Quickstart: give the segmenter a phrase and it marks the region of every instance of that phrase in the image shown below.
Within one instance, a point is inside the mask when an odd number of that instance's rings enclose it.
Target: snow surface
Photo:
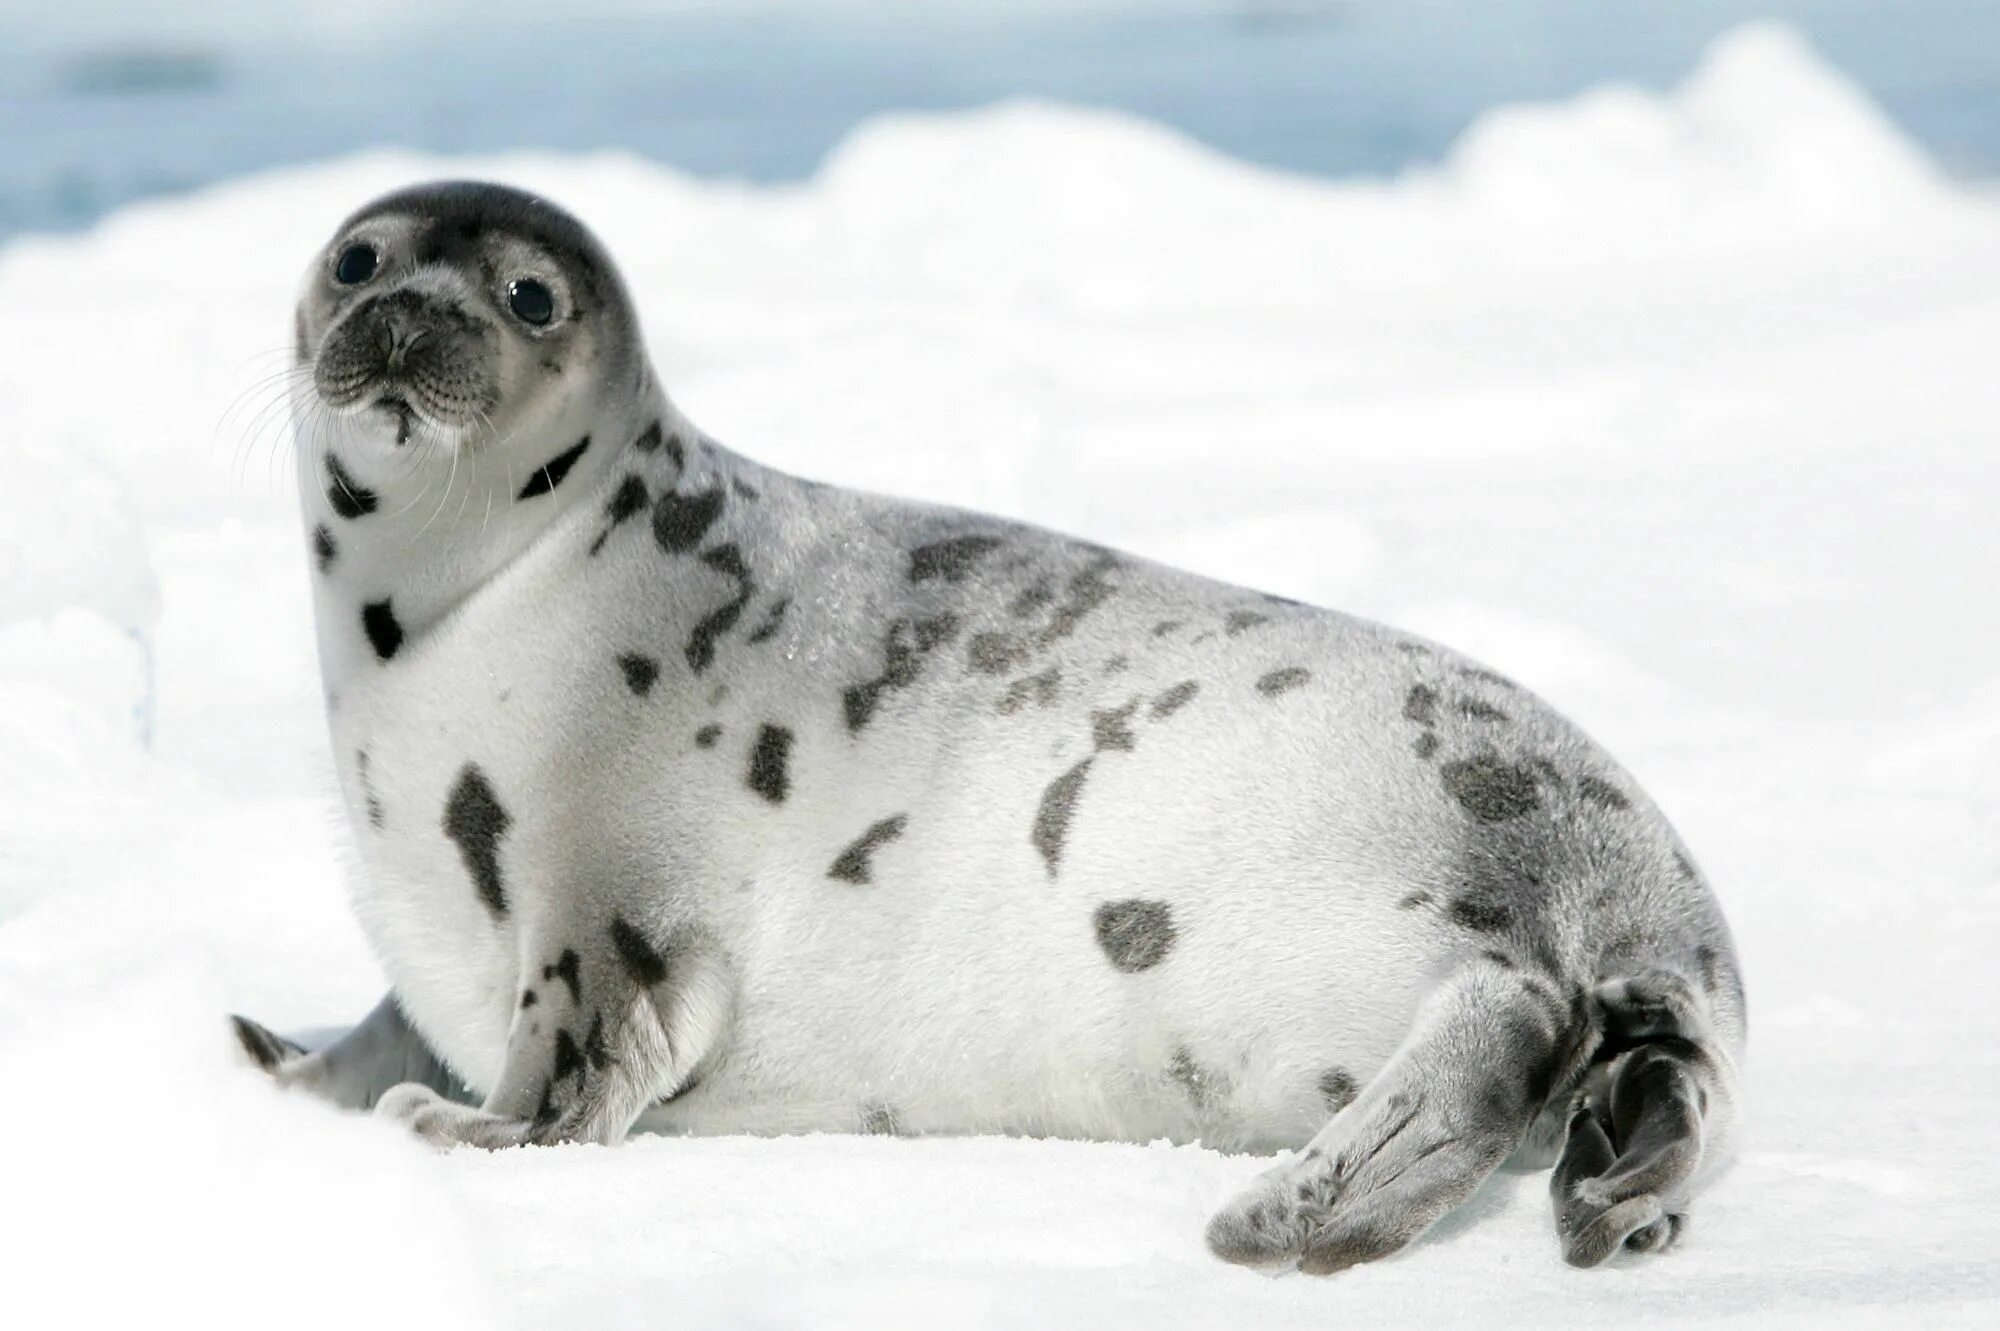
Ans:
[[[2000,1084],[2000,611],[1990,530],[2000,502],[2000,199],[1943,180],[1868,104],[1781,28],[1729,36],[1670,97],[1615,90],[1487,115],[1438,169],[1389,182],[1293,179],[1228,161],[1144,122],[1038,104],[870,122],[806,186],[762,190],[699,182],[627,157],[445,161],[376,155],[272,174],[116,215],[86,237],[18,241],[0,255],[0,1320],[10,1326],[201,1325],[1083,1327],[1524,1324],[1994,1325],[2000,1318],[2000,1166],[1989,1118]],[[296,278],[337,217],[387,186],[435,174],[486,174],[548,191],[600,227],[640,295],[656,362],[692,415],[734,447],[811,476],[1001,510],[1445,638],[1532,684],[1598,732],[1672,812],[1723,892],[1745,954],[1753,1015],[1748,1144],[1673,1256],[1583,1275],[1560,1264],[1539,1175],[1502,1175],[1409,1254],[1329,1280],[1269,1279],[1212,1262],[1199,1243],[1206,1214],[1267,1162],[1194,1148],[997,1140],[719,1139],[433,1156],[384,1126],[276,1093],[239,1059],[219,1017],[233,1008],[295,1030],[357,1019],[380,988],[339,886],[343,847],[316,689],[304,556],[277,393]],[[149,668],[158,682],[153,746],[140,737]]]

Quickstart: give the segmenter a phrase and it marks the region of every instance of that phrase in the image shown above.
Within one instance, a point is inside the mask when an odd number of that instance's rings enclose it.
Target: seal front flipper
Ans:
[[[555,932],[546,946],[529,946],[503,1064],[494,1090],[479,1107],[450,1102],[425,1083],[394,1087],[376,1106],[377,1115],[406,1122],[414,1132],[441,1147],[466,1144],[489,1148],[576,1141],[619,1142],[646,1107],[684,1087],[719,1046],[733,1009],[733,978],[720,950],[697,928],[656,929],[615,914],[601,924]]]
[[[477,1098],[438,1057],[406,1020],[392,993],[384,997],[362,1022],[322,1049],[311,1051],[250,1019],[232,1014],[232,1026],[247,1055],[283,1086],[296,1087],[344,1108],[370,1110],[391,1086],[417,1082],[450,1099],[469,1104]]]

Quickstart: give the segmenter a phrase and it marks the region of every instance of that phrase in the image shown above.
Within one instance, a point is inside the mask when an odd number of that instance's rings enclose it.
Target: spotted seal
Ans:
[[[359,858],[355,907],[392,991],[348,1036],[314,1053],[237,1017],[243,1047],[282,1080],[393,1118],[438,1144],[612,1143],[629,1133],[978,1132],[1185,1142],[1289,1154],[1209,1224],[1209,1246],[1231,1262],[1327,1273],[1392,1253],[1422,1233],[1511,1155],[1550,1162],[1561,1251],[1580,1266],[1675,1240],[1693,1187],[1726,1151],[1735,1122],[1745,1009],[1731,938],[1708,885],[1663,815],[1613,761],[1527,689],[1439,645],[1366,621],[1203,579],[1014,521],[830,487],[769,470],[722,447],[675,409],[652,370],[619,271],[585,226],[541,199],[491,185],[452,182],[393,193],[348,218],[310,269],[296,315],[301,488],[331,737]]]

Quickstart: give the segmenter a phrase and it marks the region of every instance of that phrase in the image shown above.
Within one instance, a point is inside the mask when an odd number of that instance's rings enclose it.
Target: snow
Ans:
[[[280,172],[121,212],[84,237],[18,240],[0,258],[0,1014],[0,1315],[10,1326],[103,1325],[197,1313],[205,1326],[1264,1326],[1745,1322],[1777,1326],[1992,1325],[2000,1314],[2000,1162],[1987,1123],[2000,1083],[2000,608],[1989,531],[2000,497],[2000,196],[1944,179],[1839,75],[1780,27],[1733,32],[1667,97],[1609,88],[1558,106],[1496,109],[1438,167],[1391,181],[1313,181],[1243,166],[1137,120],[1036,103],[868,123],[804,186],[707,184],[625,156],[448,161],[379,154]],[[433,1157],[382,1126],[275,1093],[237,1058],[219,1015],[237,1009],[293,1031],[358,1019],[380,988],[349,918],[278,390],[297,275],[338,216],[391,184],[438,174],[497,176],[545,190],[600,227],[640,296],[657,365],[696,420],[754,457],[830,480],[1000,510],[1451,640],[1552,697],[1610,744],[1676,818],[1723,893],[1745,954],[1753,1015],[1749,1135],[1739,1164],[1700,1201],[1686,1245],[1670,1257],[1584,1275],[1561,1266],[1539,1175],[1503,1174],[1409,1254],[1326,1281],[1265,1278],[1214,1263],[1199,1245],[1206,1214],[1267,1162],[1184,1147],[990,1140],[710,1139]]]

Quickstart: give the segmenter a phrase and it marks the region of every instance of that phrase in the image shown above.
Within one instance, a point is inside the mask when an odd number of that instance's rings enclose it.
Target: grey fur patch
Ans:
[[[445,835],[456,844],[480,897],[496,920],[504,916],[508,908],[498,856],[498,845],[513,821],[499,802],[490,783],[477,765],[466,762],[447,799],[442,824]]]
[[[315,526],[311,539],[317,567],[324,574],[336,559],[338,551],[330,530],[324,523]]]
[[[920,675],[926,656],[949,641],[960,631],[957,616],[946,614],[917,620],[899,619],[891,624],[884,640],[884,664],[882,672],[874,678],[848,687],[843,693],[843,713],[849,732],[857,732],[871,721],[886,694],[908,687]]]
[[[1426,684],[1418,683],[1412,685],[1406,696],[1403,711],[1404,718],[1425,726],[1435,725],[1437,718],[1438,690]]]
[[[1486,753],[1471,758],[1447,763],[1439,770],[1446,789],[1466,811],[1481,822],[1498,823],[1521,817],[1541,807],[1541,799],[1534,775],[1529,769],[1504,762],[1494,754]]]
[[[1461,668],[1458,672],[1461,677],[1487,683],[1498,687],[1514,690],[1519,688],[1512,680],[1505,676],[1483,668]]]
[[[1224,627],[1226,636],[1233,637],[1250,629],[1270,622],[1269,616],[1251,610],[1237,610],[1229,613],[1225,621]]]
[[[752,753],[746,783],[752,791],[773,804],[783,803],[789,792],[789,759],[793,743],[793,732],[787,728],[766,723],[760,727],[759,735]]]
[[[1425,891],[1418,891],[1407,894],[1398,903],[1399,909],[1410,910],[1417,909],[1430,903],[1432,899],[1431,894]]]
[[[1135,697],[1117,709],[1093,710],[1090,715],[1094,749],[1099,752],[1110,750],[1129,751],[1134,750],[1136,739],[1128,724],[1140,705],[1141,699]]]
[[[1013,598],[1008,607],[1009,614],[1017,619],[1031,617],[1054,600],[1055,592],[1052,580],[1042,576],[1023,589]]]
[[[1183,626],[1185,621],[1175,620],[1163,620],[1154,624],[1151,631],[1153,637],[1166,637]]]
[[[1122,653],[1111,656],[1104,662],[1103,669],[1104,674],[1109,675],[1122,673],[1130,667],[1130,660],[1128,656]]]
[[[1577,793],[1583,799],[1600,807],[1612,810],[1628,810],[1631,806],[1631,801],[1620,789],[1594,775],[1585,775],[1577,781]]]
[[[1163,719],[1170,716],[1191,701],[1200,692],[1200,684],[1194,680],[1186,680],[1172,686],[1155,697],[1148,712],[1153,719]]]
[[[1311,679],[1310,671],[1301,667],[1287,667],[1268,672],[1258,679],[1256,687],[1259,692],[1268,697],[1275,697],[1304,685]]]
[[[836,858],[828,871],[828,877],[858,885],[866,885],[872,882],[872,852],[900,837],[907,824],[907,815],[897,814],[872,824]]]
[[[722,727],[718,724],[711,723],[703,726],[696,731],[694,741],[697,746],[704,749],[713,747],[722,733]]]
[[[894,1107],[882,1101],[871,1101],[861,1106],[860,1119],[860,1130],[863,1135],[878,1136],[902,1136],[904,1131],[900,1115]]]
[[[1101,904],[1095,912],[1094,925],[1097,941],[1115,969],[1127,973],[1142,972],[1160,964],[1175,945],[1178,935],[1170,907],[1164,902],[1141,899],[1126,899]]]
[[[921,583],[935,579],[954,584],[960,583],[984,557],[1003,544],[1002,538],[990,535],[964,535],[934,542],[912,549],[909,554],[908,580],[913,583]]]
[[[973,635],[968,644],[968,661],[974,670],[986,674],[1005,674],[1027,661],[1029,654],[1026,648],[1011,635],[994,631],[987,631]]]
[[[1031,828],[1031,842],[1044,860],[1049,875],[1052,879],[1057,871],[1067,836],[1075,814],[1076,804],[1093,759],[1086,757],[1052,780],[1045,789]]]
[[[1469,893],[1453,900],[1450,907],[1451,918],[1458,924],[1476,932],[1497,933],[1506,931],[1513,922],[1513,912],[1507,904],[1484,893]]]
[[[1427,760],[1434,756],[1440,746],[1440,741],[1435,733],[1427,730],[1417,738],[1413,747],[1413,751],[1419,759]]]
[[[1342,1068],[1332,1067],[1321,1073],[1316,1084],[1320,1098],[1330,1111],[1338,1112],[1354,1101],[1359,1092],[1359,1086],[1354,1077]]]
[[[1167,1065],[1167,1075],[1182,1091],[1197,1111],[1208,1111],[1227,1097],[1230,1089],[1227,1079],[1200,1064],[1186,1046],[1178,1046]]]
[[[1460,714],[1472,719],[1490,722],[1504,722],[1509,719],[1508,714],[1501,709],[1477,698],[1461,696],[1455,700],[1455,705]]]
[[[1023,677],[1011,682],[1007,691],[996,704],[996,710],[1002,715],[1011,715],[1019,711],[1031,701],[1041,708],[1052,707],[1059,697],[1061,678],[1060,669],[1053,666],[1037,674]]]

